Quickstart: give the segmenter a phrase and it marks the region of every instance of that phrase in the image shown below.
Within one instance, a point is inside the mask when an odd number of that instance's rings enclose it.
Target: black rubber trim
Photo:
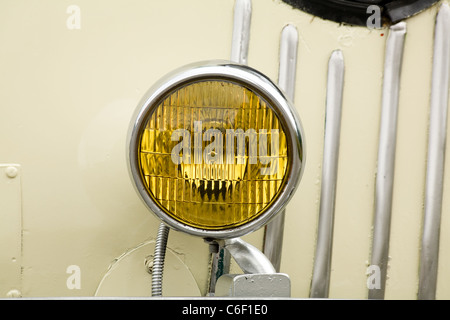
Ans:
[[[369,5],[377,5],[381,8],[382,25],[389,25],[400,21],[416,14],[428,8],[441,0],[281,0],[296,8],[327,20],[353,25],[366,26],[367,20],[371,14],[366,12]]]
[[[395,1],[392,1],[386,4],[385,7],[386,13],[392,23],[395,23],[418,13],[430,7],[438,1],[432,0],[414,0],[416,1],[408,0],[399,0]]]

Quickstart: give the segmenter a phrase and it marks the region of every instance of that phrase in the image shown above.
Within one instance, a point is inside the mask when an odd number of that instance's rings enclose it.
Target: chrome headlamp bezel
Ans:
[[[137,107],[130,126],[127,142],[128,146],[128,163],[130,174],[139,195],[149,209],[160,219],[169,226],[174,229],[205,238],[224,239],[239,237],[259,229],[266,224],[284,208],[294,193],[301,178],[304,166],[305,150],[302,125],[294,107],[281,90],[266,76],[250,67],[226,61],[220,61],[216,60],[191,64],[178,69],[165,76],[149,89]],[[230,80],[244,85],[264,97],[268,102],[284,127],[287,141],[291,156],[289,160],[290,164],[286,182],[277,199],[261,215],[247,223],[233,228],[218,230],[205,230],[186,225],[171,217],[155,203],[148,193],[140,174],[138,155],[139,138],[148,116],[152,111],[167,94],[177,88],[188,83],[200,80],[205,78],[212,79]]]

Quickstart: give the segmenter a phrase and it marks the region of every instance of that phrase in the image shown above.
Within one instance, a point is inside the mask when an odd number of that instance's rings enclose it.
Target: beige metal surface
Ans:
[[[111,264],[101,281],[95,293],[96,297],[146,297],[150,296],[151,290],[150,282],[151,284],[151,274],[147,272],[143,272],[143,266],[146,258],[151,261],[151,257],[149,257],[149,252],[154,252],[154,248],[155,242],[150,240],[145,242],[126,252],[115,260]],[[166,253],[163,283],[163,289],[164,295],[172,297],[198,297],[202,295],[197,284],[190,271],[183,262],[178,253],[173,251],[169,248]]]
[[[164,74],[187,63],[211,59],[229,59],[232,33],[234,0],[201,0],[131,1],[3,0],[0,4],[0,109],[0,163],[20,163],[21,205],[3,190],[11,188],[1,180],[0,206],[3,219],[6,206],[12,224],[22,212],[22,253],[15,263],[21,263],[20,289],[24,297],[69,296],[94,296],[112,261],[138,245],[155,237],[160,222],[147,211],[134,190],[127,172],[125,140],[131,114],[145,91]],[[293,24],[299,32],[299,39],[295,102],[303,123],[307,145],[307,163],[298,191],[287,208],[281,271],[290,275],[293,298],[309,297],[315,250],[321,181],[325,110],[327,63],[332,50],[341,49],[346,62],[330,291],[330,298],[367,298],[367,268],[370,257],[384,54],[388,29],[375,30],[341,25],[304,14],[277,0],[254,0],[248,64],[277,81],[280,32],[287,23]],[[416,299],[425,176],[434,21],[438,5],[408,20],[401,82],[390,250],[386,299]],[[210,254],[204,240],[172,231],[169,237],[170,253],[176,255],[183,275],[191,274],[201,295],[206,294]],[[445,175],[437,299],[450,299],[450,276],[446,270],[450,264],[449,177]],[[243,239],[261,249],[263,233],[259,231]],[[0,295],[4,296],[13,286],[0,280]],[[80,287],[67,285],[69,276],[81,283]],[[142,280],[148,278],[142,263]],[[11,269],[1,264],[1,273]],[[74,4],[79,10],[67,10]],[[240,270],[233,264],[232,273]],[[176,286],[167,291],[176,292]],[[67,269],[75,265],[80,269]]]
[[[20,165],[14,164],[0,164],[0,192],[1,196],[0,207],[0,284],[0,297],[17,297],[21,295],[22,285],[21,267],[22,263],[22,203],[21,180],[21,169]]]

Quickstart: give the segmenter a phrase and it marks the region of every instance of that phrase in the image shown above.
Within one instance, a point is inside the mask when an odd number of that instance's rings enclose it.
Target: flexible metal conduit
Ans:
[[[162,297],[162,282],[165,256],[168,238],[170,228],[163,223],[161,223],[159,227],[155,245],[154,254],[154,260],[152,274],[152,297]]]

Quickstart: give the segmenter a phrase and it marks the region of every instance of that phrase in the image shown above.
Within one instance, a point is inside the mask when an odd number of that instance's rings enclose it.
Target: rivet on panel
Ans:
[[[153,255],[150,255],[146,257],[144,261],[145,266],[148,273],[152,274],[153,271],[154,259]]]
[[[11,167],[7,167],[5,170],[6,175],[10,178],[14,178],[16,177],[18,173],[18,169],[16,167],[10,166]]]
[[[9,291],[6,295],[8,298],[18,298],[22,297],[22,295],[20,291],[16,289],[13,289]]]

